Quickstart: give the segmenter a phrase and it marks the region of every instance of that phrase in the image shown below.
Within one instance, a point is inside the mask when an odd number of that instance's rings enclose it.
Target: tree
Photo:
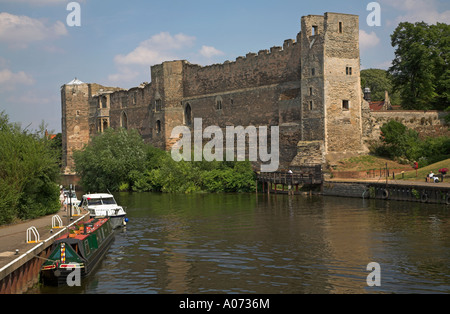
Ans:
[[[398,90],[401,96],[402,102],[402,107],[406,109],[414,109],[427,110],[431,109],[442,110],[450,106],[449,92],[448,88],[450,81],[449,58],[449,48],[450,32],[449,25],[441,23],[434,25],[429,25],[423,22],[418,22],[414,24],[407,22],[401,22],[391,36],[391,45],[396,48],[395,54],[395,58],[389,71],[392,76],[394,90]]]
[[[101,134],[92,138],[91,143],[79,151],[74,151],[75,170],[81,177],[81,183],[85,190],[95,192],[117,191],[122,184],[128,184],[130,180],[130,173],[143,172],[145,168],[147,157],[146,145],[136,130],[129,130],[123,129],[115,130],[110,128]]]
[[[0,119],[0,224],[9,223],[17,219],[29,219],[56,212],[59,208],[59,191],[57,181],[59,170],[57,156],[42,132],[38,131],[32,133],[26,130],[22,130],[19,124],[10,123],[7,115],[1,112]]]

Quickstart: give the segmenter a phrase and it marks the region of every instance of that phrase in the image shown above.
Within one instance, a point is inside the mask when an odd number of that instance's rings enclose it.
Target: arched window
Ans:
[[[103,126],[102,128],[104,132],[109,126],[108,121],[108,119],[103,119],[102,122],[103,120],[102,124],[103,122]]]
[[[121,115],[121,119],[120,123],[121,127],[127,129],[128,127],[128,122],[127,115],[124,110]]]
[[[192,124],[192,112],[190,104],[188,104],[190,103],[186,104],[185,111],[185,123],[188,127],[189,126]]]

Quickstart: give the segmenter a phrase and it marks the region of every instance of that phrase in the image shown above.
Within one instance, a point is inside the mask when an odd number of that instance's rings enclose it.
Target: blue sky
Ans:
[[[368,1],[361,0],[323,1],[280,0],[276,1],[256,0],[225,1],[209,0],[124,1],[110,0],[79,0],[81,26],[69,26],[66,20],[69,13],[66,0],[0,0],[0,111],[5,111],[12,121],[21,123],[24,128],[37,129],[43,120],[53,132],[61,132],[61,116],[60,87],[76,77],[84,82],[128,88],[150,81],[150,66],[167,60],[184,59],[192,63],[204,65],[234,60],[239,56],[276,46],[282,46],[285,39],[295,39],[300,29],[300,18],[305,15],[332,12],[355,14],[360,16],[361,68],[388,68],[394,56],[394,50],[390,44],[390,35],[400,21],[435,23],[439,22],[450,23],[450,0],[378,0],[381,10],[381,26],[368,26],[366,19],[371,12],[367,10]]]

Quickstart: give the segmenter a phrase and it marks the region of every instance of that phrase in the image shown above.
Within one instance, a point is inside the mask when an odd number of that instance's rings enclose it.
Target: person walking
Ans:
[[[64,194],[63,189],[60,189],[60,193],[59,197],[61,208],[62,208],[64,204],[63,205],[64,201]]]

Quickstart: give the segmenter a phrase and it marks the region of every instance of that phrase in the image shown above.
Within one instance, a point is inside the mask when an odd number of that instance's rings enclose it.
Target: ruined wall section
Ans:
[[[427,111],[405,110],[388,110],[386,111],[375,111],[371,112],[367,122],[368,126],[368,132],[365,133],[366,138],[365,138],[368,143],[375,140],[379,140],[381,134],[380,127],[392,120],[394,120],[403,124],[407,127],[412,129],[418,132],[421,138],[446,136],[450,136],[450,131],[449,126],[445,120],[445,116],[449,113],[441,111]]]

